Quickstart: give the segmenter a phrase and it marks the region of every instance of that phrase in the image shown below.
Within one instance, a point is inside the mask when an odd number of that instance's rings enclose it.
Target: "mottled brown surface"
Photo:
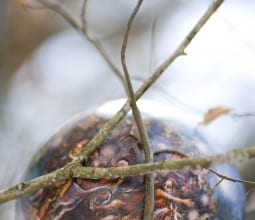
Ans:
[[[26,219],[36,219],[36,215],[39,219],[106,219],[141,219],[143,214],[144,200],[144,180],[143,176],[136,176],[132,177],[120,178],[113,180],[106,179],[96,180],[89,180],[75,179],[41,191],[27,199],[23,200],[23,208],[26,214]],[[195,219],[192,217],[206,219],[215,219],[217,202],[212,193],[206,179],[207,172],[200,169],[188,168],[187,169],[168,172],[155,172],[155,205],[153,215],[153,219]],[[48,150],[40,157],[39,164],[33,164],[30,171],[35,174],[35,169],[39,169],[39,174],[43,174],[59,168],[69,161],[74,155],[79,152],[101,127],[105,120],[96,116],[92,116],[75,124],[73,128],[61,131],[47,143]],[[113,167],[137,164],[144,162],[144,155],[135,124],[129,119],[124,119],[104,142],[90,157],[87,165],[97,167]],[[145,121],[153,150],[155,155],[155,161],[168,160],[177,160],[183,156],[178,151],[191,156],[195,156],[200,155],[196,144],[201,144],[199,139],[192,139],[187,132],[183,128],[172,123],[163,123],[157,120],[151,119]]]

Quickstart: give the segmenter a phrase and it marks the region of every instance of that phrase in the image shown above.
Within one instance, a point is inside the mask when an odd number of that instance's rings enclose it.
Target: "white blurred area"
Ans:
[[[92,45],[75,31],[70,29],[57,34],[44,42],[22,66],[13,78],[5,106],[5,127],[0,129],[1,163],[0,172],[8,175],[0,175],[0,188],[6,187],[19,181],[27,166],[32,156],[63,122],[76,113],[101,104],[109,100],[124,97],[125,93],[120,82]],[[230,0],[225,2],[191,43],[186,51],[187,55],[180,57],[170,66],[145,97],[153,99],[168,105],[174,105],[192,115],[197,123],[201,120],[203,115],[209,108],[220,105],[229,107],[238,113],[255,112],[255,39],[255,1]],[[211,1],[168,1],[164,0],[158,1],[145,1],[129,39],[127,59],[128,66],[133,79],[144,79],[170,55],[207,8]],[[100,40],[113,60],[120,68],[120,48],[123,32],[129,15],[136,1],[114,1],[108,2],[91,0],[88,10],[88,20],[90,28]],[[241,118],[235,120],[228,116],[223,116],[207,126],[199,128],[207,133],[211,139],[215,140],[217,151],[226,151],[235,148],[249,146],[255,143],[255,118]],[[13,202],[0,207],[0,219],[13,219]],[[245,179],[255,180],[255,173],[244,166],[241,170]],[[70,7],[75,11],[79,8],[79,4]],[[154,35],[152,31],[154,21],[156,22]]]

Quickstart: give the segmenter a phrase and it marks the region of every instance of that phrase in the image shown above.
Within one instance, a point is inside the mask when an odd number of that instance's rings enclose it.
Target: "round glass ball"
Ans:
[[[112,179],[108,178],[98,180],[82,179],[78,178],[59,183],[47,188],[42,189],[30,196],[17,201],[17,219],[31,220],[35,219],[46,220],[55,219],[68,220],[72,219],[89,220],[142,219],[143,215],[145,195],[145,176],[131,176],[129,177]],[[156,220],[185,219],[189,220],[202,219],[231,219],[236,220],[243,219],[244,211],[244,192],[243,185],[225,181],[214,188],[219,179],[208,170],[197,167],[190,167],[184,169],[155,172],[154,209],[152,218]],[[150,142],[154,155],[154,161],[177,160],[185,156],[194,157],[212,155],[216,153],[209,141],[204,138],[190,122],[190,118],[182,112],[179,112],[155,102],[141,101],[140,108],[143,114],[143,122],[147,130]],[[108,103],[92,111],[80,114],[65,124],[41,149],[34,157],[25,175],[26,180],[45,174],[62,167],[74,157],[93,137],[120,106],[121,101]],[[127,115],[116,127],[104,141],[90,156],[86,166],[97,167],[117,167],[144,163],[144,153],[142,144],[140,140],[136,124],[130,115]],[[237,171],[230,165],[225,164],[213,166],[219,172],[238,179]]]

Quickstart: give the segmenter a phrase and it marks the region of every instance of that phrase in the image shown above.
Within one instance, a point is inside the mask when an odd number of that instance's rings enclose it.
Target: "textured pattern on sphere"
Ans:
[[[18,206],[24,215],[24,219],[41,219],[45,220],[56,219],[66,220],[75,219],[92,220],[142,219],[144,204],[144,176],[135,176],[133,177],[119,178],[114,180],[106,179],[96,180],[74,179],[66,182],[58,183],[54,186],[41,190],[28,198],[20,200]],[[153,219],[157,220],[198,219],[220,219],[219,206],[225,202],[219,204],[217,198],[211,189],[213,184],[217,182],[206,170],[198,168],[187,168],[182,170],[155,172],[155,203],[153,215]],[[107,119],[96,116],[91,116],[77,122],[71,126],[61,130],[48,142],[36,156],[29,169],[25,178],[29,179],[49,172],[61,167],[73,158],[81,150],[103,125]],[[154,155],[155,161],[168,160],[177,160],[184,156],[180,153],[193,157],[201,155],[201,148],[209,148],[205,141],[191,130],[173,122],[148,118],[144,120],[147,129]],[[135,124],[130,118],[126,118],[115,128],[103,143],[90,157],[87,165],[97,167],[114,167],[144,163],[144,153]]]

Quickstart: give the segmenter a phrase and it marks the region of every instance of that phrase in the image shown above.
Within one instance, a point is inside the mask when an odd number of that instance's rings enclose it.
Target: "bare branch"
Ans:
[[[210,168],[209,171],[210,171],[219,177],[223,180],[226,180],[237,183],[242,183],[255,185],[255,182],[254,181],[250,181],[241,179],[232,178],[225,175],[220,174],[220,173],[215,170]]]
[[[159,149],[161,150],[154,151],[154,155],[164,153],[168,153],[177,155],[183,158],[187,158],[188,156],[185,154],[179,151],[171,149]]]
[[[62,17],[73,27],[77,30],[81,30],[81,26],[80,25],[68,11],[64,8],[58,4],[52,2],[48,0],[38,0],[42,5],[58,14]]]
[[[164,63],[159,66],[154,72],[150,78],[146,80],[144,84],[141,86],[137,92],[137,98],[138,98],[156,81],[169,66],[175,59],[181,55],[185,54],[185,50],[186,48],[201,29],[209,19],[220,6],[224,1],[225,0],[215,0],[205,13],[200,19],[197,23],[192,29],[181,43],[170,57],[164,61]]]
[[[206,12],[189,33],[184,40],[170,57],[158,68],[156,70],[152,75],[151,77],[146,80],[143,84],[137,91],[135,94],[136,100],[140,98],[147,89],[152,85],[168,66],[180,55],[184,52],[184,50],[189,44],[194,37],[196,35],[206,22],[221,4],[222,4],[223,0],[220,0],[216,1],[210,6]],[[127,113],[130,109],[129,104],[129,99],[120,110],[112,119],[108,121],[105,125],[93,139],[85,146],[87,147],[83,149],[81,159],[86,159],[88,155],[92,153],[102,142],[107,136],[110,132],[119,122]]]
[[[224,179],[222,178],[220,178],[208,191],[211,193],[222,183]]]
[[[183,54],[184,50],[199,31],[203,27],[206,22],[217,9],[223,2],[223,0],[216,0],[208,9],[194,27],[189,33],[184,40],[170,57],[158,68],[155,71],[150,78],[147,79],[143,84],[137,91],[134,95],[137,101],[157,79],[163,72],[179,55]],[[118,123],[123,119],[130,109],[130,100],[128,100],[119,111],[107,122],[105,124],[100,130],[90,141],[86,146],[86,148],[83,148],[80,155],[76,159],[80,161],[87,160],[88,156],[98,147],[109,134]],[[46,0],[39,0],[44,1]]]
[[[208,9],[202,17],[197,23],[194,27],[189,33],[184,40],[170,57],[158,68],[155,71],[150,78],[147,79],[143,84],[137,91],[134,95],[137,101],[147,90],[158,78],[163,72],[179,55],[183,54],[184,49],[188,46],[191,41],[199,31],[203,27],[206,22],[222,3],[224,0],[216,0]],[[111,131],[120,121],[127,113],[130,109],[130,100],[127,101],[123,106],[102,128],[86,146],[82,151],[79,157],[80,160],[86,160],[91,153],[99,146],[108,135]]]
[[[212,164],[216,164],[229,163],[234,162],[236,158],[243,158],[243,162],[248,159],[255,158],[255,145],[254,147],[237,149],[226,153],[213,156],[206,157],[192,158],[184,158],[177,160],[172,160],[134,165],[118,167],[101,168],[95,167],[86,167],[82,166],[78,163],[71,162],[60,169],[32,180],[18,184],[9,188],[0,191],[0,203],[1,203],[17,198],[23,197],[28,195],[45,187],[49,186],[54,185],[58,182],[61,182],[70,178],[98,179],[106,178],[110,179],[123,178],[123,177],[150,174],[156,171],[181,169],[188,167],[196,167],[208,169]],[[254,184],[252,181],[246,181],[249,183]],[[229,178],[232,182],[232,178],[226,177],[226,179]],[[225,178],[223,175],[220,177]]]
[[[202,158],[184,158],[177,161],[167,161],[152,163],[141,164],[132,166],[108,168],[90,168],[81,166],[81,162],[87,159],[90,154],[99,146],[112,130],[128,112],[130,108],[130,101],[128,100],[114,117],[106,123],[103,127],[86,146],[77,157],[76,159],[62,168],[51,173],[37,178],[0,191],[0,203],[24,196],[26,196],[40,189],[54,184],[57,182],[72,178],[114,178],[134,175],[151,174],[157,170],[172,169],[179,169],[188,166],[200,165],[201,167],[208,168],[212,162],[231,162],[236,158],[244,157],[246,159],[255,157],[255,147],[251,148],[239,149],[226,154]],[[143,84],[135,94],[136,100],[140,98],[143,93],[151,86],[167,67],[180,55],[184,53],[184,50],[206,22],[224,0],[216,0],[199,21],[176,50],[161,66],[157,68],[153,75]],[[67,19],[71,25],[80,29],[80,25],[76,23],[76,21],[69,17],[69,14],[62,8],[49,2],[48,6],[50,5],[52,10],[57,10],[60,15]],[[38,0],[41,2],[48,2],[47,0]],[[41,180],[43,184],[40,184]]]
[[[29,181],[23,182],[4,190],[0,190],[0,203],[1,203],[18,198],[24,197],[30,195],[30,194],[46,187],[48,187],[56,184],[57,183],[68,180],[71,176],[71,169],[69,169],[77,164],[78,163],[71,163],[65,165],[65,168],[59,169],[50,173],[40,176]]]
[[[245,194],[243,198],[244,199],[250,195],[252,192],[253,194],[253,192],[255,189],[255,187],[253,187],[251,188],[245,192]]]
[[[104,59],[112,70],[121,81],[125,89],[126,89],[125,81],[124,77],[122,73],[109,57],[102,45],[90,32],[89,34],[88,27],[86,17],[86,9],[88,4],[88,0],[84,0],[82,7],[81,13],[81,17],[82,25],[81,29],[80,29],[82,32],[86,37],[89,42],[93,44],[100,54]]]
[[[136,103],[136,100],[133,89],[126,61],[126,51],[130,30],[133,22],[142,4],[143,0],[138,0],[137,4],[132,13],[128,21],[127,27],[125,32],[123,41],[121,49],[121,61],[123,69],[125,76],[128,93],[130,100],[132,110],[139,132],[140,137],[144,148],[145,156],[145,162],[148,163],[153,162],[153,153],[150,147],[149,139],[147,133],[146,129],[143,123],[141,115]],[[145,201],[145,205],[143,219],[148,220],[152,219],[152,215],[154,206],[154,175],[152,174],[148,174],[147,176],[146,174]]]
[[[81,11],[81,15],[82,27],[83,32],[86,32],[87,28],[86,12],[87,4],[88,4],[88,0],[84,0],[83,3]]]
[[[42,5],[58,14],[63,18],[73,27],[78,31],[85,35],[86,39],[92,44],[94,45],[94,46],[109,66],[116,75],[121,81],[126,89],[125,82],[125,81],[123,76],[121,72],[115,64],[114,64],[105,51],[105,50],[101,44],[92,34],[88,32],[87,28],[86,15],[86,9],[88,0],[84,0],[82,7],[81,15],[82,23],[82,27],[74,18],[65,8],[58,4],[52,2],[48,0],[38,0]]]

